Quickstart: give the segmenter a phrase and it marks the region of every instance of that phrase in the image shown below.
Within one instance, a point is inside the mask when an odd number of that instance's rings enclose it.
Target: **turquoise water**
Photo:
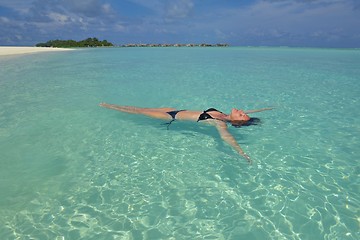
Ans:
[[[360,50],[273,48],[121,48],[81,50],[57,53],[47,53],[0,58],[0,239],[335,239],[360,239],[360,233],[360,54]],[[215,129],[210,126],[188,122],[174,122],[168,131],[161,120],[118,112],[98,107],[100,102],[147,107],[174,107],[180,109],[202,110],[212,107],[227,112],[233,107],[248,109],[276,107],[272,110],[251,115],[262,119],[262,125],[229,129],[244,150],[254,160],[251,166],[227,145],[223,143]]]

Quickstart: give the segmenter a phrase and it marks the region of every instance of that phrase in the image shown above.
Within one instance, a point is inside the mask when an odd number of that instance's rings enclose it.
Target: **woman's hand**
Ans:
[[[249,164],[252,164],[252,161],[250,157],[245,153],[241,150],[240,152],[239,150],[239,154],[247,160]]]

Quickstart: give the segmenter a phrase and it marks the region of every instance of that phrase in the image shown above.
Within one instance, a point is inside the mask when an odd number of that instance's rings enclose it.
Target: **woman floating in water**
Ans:
[[[171,121],[165,124],[169,126],[173,121],[178,120],[187,120],[197,122],[204,122],[215,126],[219,132],[222,139],[230,145],[241,155],[250,163],[251,161],[249,156],[242,150],[240,146],[235,139],[229,132],[227,129],[227,123],[229,123],[235,127],[255,125],[259,122],[259,118],[250,118],[247,114],[269,110],[273,108],[264,108],[255,110],[251,110],[245,111],[237,109],[232,109],[230,114],[226,114],[213,108],[211,108],[205,111],[179,110],[172,108],[142,108],[130,106],[121,106],[112,104],[102,103],[101,102],[100,106],[111,109],[116,110],[123,112],[135,114],[140,114],[155,118],[169,120]]]

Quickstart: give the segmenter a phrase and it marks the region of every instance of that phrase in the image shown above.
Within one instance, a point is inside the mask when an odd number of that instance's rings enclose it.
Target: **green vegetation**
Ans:
[[[36,44],[36,47],[49,47],[64,48],[83,47],[107,47],[112,46],[114,45],[106,40],[100,41],[96,38],[87,38],[87,39],[79,41],[78,42],[74,40],[51,40],[45,43],[40,43]]]

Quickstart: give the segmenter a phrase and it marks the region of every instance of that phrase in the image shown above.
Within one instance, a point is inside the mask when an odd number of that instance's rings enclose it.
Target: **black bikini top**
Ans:
[[[200,114],[198,119],[197,122],[200,121],[210,119],[215,119],[210,115],[208,113],[208,112],[212,112],[216,111],[217,112],[222,113],[222,112],[214,108],[210,108],[206,110],[201,114]]]

